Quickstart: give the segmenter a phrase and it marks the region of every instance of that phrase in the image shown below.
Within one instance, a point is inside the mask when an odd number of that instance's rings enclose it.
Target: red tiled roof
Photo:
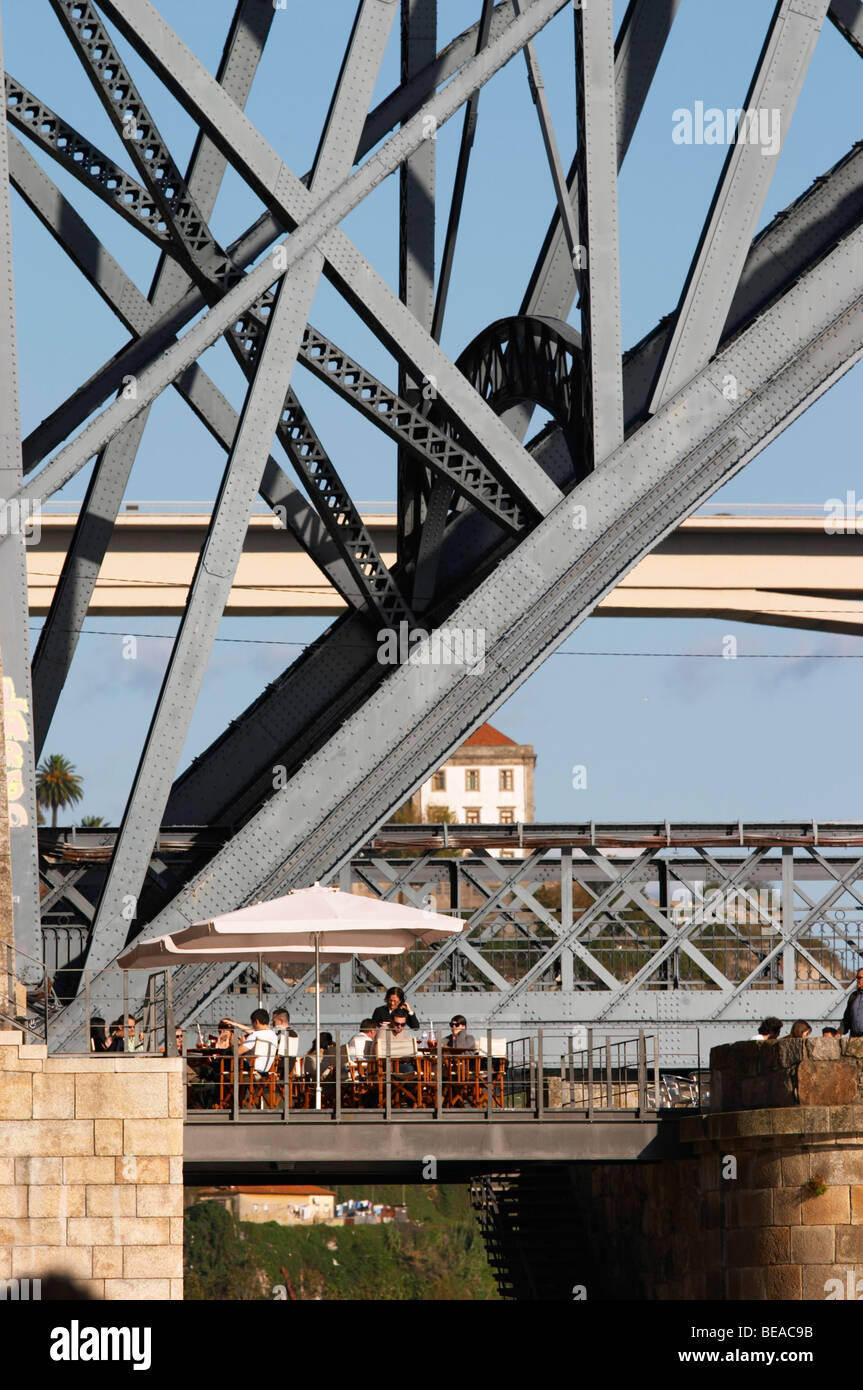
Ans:
[[[515,741],[505,735],[488,723],[483,723],[465,742],[463,746],[494,746],[505,745],[516,746]]]

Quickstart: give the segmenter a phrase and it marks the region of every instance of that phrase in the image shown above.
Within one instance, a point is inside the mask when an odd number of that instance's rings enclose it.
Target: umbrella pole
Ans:
[[[262,978],[262,956],[259,952],[257,961],[258,973],[258,1009],[262,1008],[263,993]]]
[[[320,1021],[320,961],[319,957],[320,933],[314,933],[315,947],[315,1023],[316,1045],[316,1076],[315,1107],[316,1111],[320,1111],[322,1107],[321,1074]]]

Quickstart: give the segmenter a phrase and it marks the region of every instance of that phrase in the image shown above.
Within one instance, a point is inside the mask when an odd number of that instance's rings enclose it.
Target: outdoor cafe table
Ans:
[[[231,1110],[234,1102],[234,1052],[198,1049],[187,1051],[190,1108]],[[488,1057],[477,1052],[443,1049],[441,1056],[440,1094],[443,1108],[467,1107],[481,1109],[488,1106]],[[416,1055],[390,1058],[390,1108],[434,1108],[438,1102],[438,1050],[419,1050]],[[387,1058],[374,1056],[352,1061],[342,1056],[341,1105],[345,1108],[386,1108]],[[241,1057],[237,1088],[238,1109],[281,1109],[285,1103],[285,1082],[281,1061],[267,1074],[251,1073],[251,1058]],[[294,1060],[287,1081],[288,1091],[287,1104],[290,1109],[308,1109],[314,1106],[314,1075],[303,1074],[301,1058]],[[322,1097],[324,1108],[331,1109],[335,1103],[335,1057],[326,1052],[322,1056]],[[492,1058],[492,1105],[502,1109],[504,1101],[505,1058]]]

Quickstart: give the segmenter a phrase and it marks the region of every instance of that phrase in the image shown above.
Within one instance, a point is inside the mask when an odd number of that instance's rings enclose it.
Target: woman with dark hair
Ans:
[[[111,1051],[112,1047],[107,1034],[107,1027],[105,1019],[100,1016],[92,1016],[90,1022],[90,1050],[96,1052]]]
[[[410,1003],[405,1000],[404,990],[399,987],[393,986],[388,989],[385,996],[385,1004],[377,1007],[373,1012],[372,1020],[376,1027],[383,1023],[391,1023],[393,1015],[397,1009],[403,1009],[407,1014],[407,1027],[413,1030],[419,1030],[419,1021]]]

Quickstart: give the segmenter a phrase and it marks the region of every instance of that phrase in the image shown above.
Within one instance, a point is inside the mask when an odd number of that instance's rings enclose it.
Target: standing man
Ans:
[[[404,990],[399,987],[392,987],[386,991],[385,1003],[374,1010],[372,1017],[373,1023],[377,1026],[384,1022],[392,1023],[394,1014],[398,1010],[405,1012],[407,1021],[406,1026],[412,1030],[419,1030],[419,1021],[412,1007],[405,999]]]
[[[863,1037],[863,967],[856,972],[856,989],[849,997],[840,1028],[840,1036],[849,1033],[851,1037]]]

